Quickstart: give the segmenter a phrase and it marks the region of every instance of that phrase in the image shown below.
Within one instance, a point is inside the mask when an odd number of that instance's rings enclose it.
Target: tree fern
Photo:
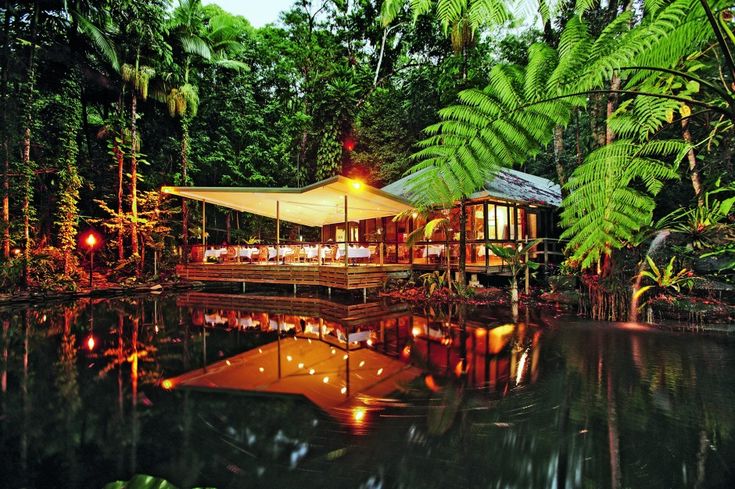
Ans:
[[[655,203],[653,197],[661,190],[664,180],[678,178],[677,166],[689,147],[682,142],[670,140],[639,143],[629,139],[620,139],[591,153],[582,165],[575,170],[566,186],[571,191],[562,203],[561,224],[566,228],[561,237],[570,240],[569,249],[573,251],[572,258],[579,260],[582,267],[587,267],[615,248],[620,248],[633,237],[638,230],[651,223]]]

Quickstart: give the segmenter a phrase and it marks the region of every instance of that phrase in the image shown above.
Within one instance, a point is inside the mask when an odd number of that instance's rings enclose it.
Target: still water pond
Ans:
[[[503,310],[412,309],[400,304],[347,304],[321,297],[281,297],[265,295],[193,292],[0,311],[2,330],[0,338],[0,487],[94,488],[141,473],[163,477],[181,487],[356,488],[605,488],[735,488],[735,341],[731,338],[669,333],[632,325],[609,325],[523,311],[514,325]]]

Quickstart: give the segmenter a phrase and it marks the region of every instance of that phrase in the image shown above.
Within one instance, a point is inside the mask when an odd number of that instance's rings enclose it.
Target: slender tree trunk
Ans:
[[[7,261],[10,257],[10,210],[9,205],[10,181],[10,153],[9,130],[7,123],[8,79],[9,73],[10,51],[10,21],[12,14],[10,10],[10,1],[6,0],[4,4],[5,12],[5,16],[3,28],[3,61],[0,94],[2,106],[6,109],[1,111],[2,117],[0,120],[0,130],[2,134],[3,167],[4,171],[3,176],[3,192],[2,215],[3,230],[2,245],[2,256]]]
[[[188,120],[185,115],[181,120],[181,130],[182,134],[181,139],[181,161],[182,183],[184,186],[188,185],[188,179],[187,175],[188,167],[189,135],[188,124]],[[188,264],[189,258],[189,245],[188,240],[189,212],[188,203],[186,198],[182,198],[182,246],[184,258],[184,262]]]
[[[613,115],[618,106],[619,95],[616,91],[620,90],[621,84],[621,79],[618,74],[614,74],[611,81],[610,86],[611,93],[608,95],[607,110],[606,112],[607,120]],[[611,144],[615,139],[615,135],[609,124],[606,124],[605,144]]]
[[[704,201],[703,188],[694,150],[693,148],[688,151],[687,156],[689,167],[689,175],[697,202],[698,207],[704,207]],[[685,142],[691,145],[692,143],[692,136],[689,129],[689,119],[684,117],[681,121],[682,131],[682,135]]]
[[[136,265],[136,276],[140,274],[139,258],[138,228],[137,189],[137,126],[136,122],[137,112],[137,96],[134,89],[131,93],[131,183],[130,187],[131,199],[131,252],[138,262]]]
[[[117,164],[118,171],[117,180],[117,205],[118,223],[117,237],[118,263],[124,261],[124,220],[123,215],[124,185],[124,154],[120,146],[124,137],[124,131],[120,130],[119,139],[116,134],[113,146],[113,152],[115,160]]]
[[[564,148],[564,131],[563,127],[559,125],[560,126],[555,126],[553,139],[554,159],[558,182],[561,187],[563,196],[567,195],[567,191],[564,186],[566,182],[566,178],[565,174],[564,165],[562,161],[562,156]]]
[[[31,202],[33,195],[33,178],[35,174],[35,165],[30,159],[31,136],[31,129],[33,122],[33,108],[35,80],[36,75],[35,70],[36,59],[35,54],[35,48],[37,40],[38,8],[38,0],[33,5],[33,13],[31,23],[31,41],[29,49],[28,67],[24,101],[25,105],[23,140],[21,158],[23,178],[23,201],[22,205],[23,225],[23,285],[28,288],[29,282],[29,268],[31,245],[30,231],[31,211]]]

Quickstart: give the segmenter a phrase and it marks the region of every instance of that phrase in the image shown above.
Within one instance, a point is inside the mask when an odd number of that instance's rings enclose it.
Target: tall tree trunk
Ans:
[[[31,40],[29,48],[27,75],[24,100],[25,108],[23,138],[21,158],[23,179],[23,201],[22,205],[23,225],[23,285],[28,288],[29,282],[29,268],[31,245],[30,228],[32,208],[31,203],[33,196],[33,178],[35,174],[35,164],[30,159],[31,135],[31,129],[33,122],[33,110],[35,79],[36,75],[35,68],[36,59],[35,50],[37,39],[37,28],[39,13],[38,0],[33,3],[33,11],[31,23]]]
[[[123,144],[124,132],[121,130],[118,138],[117,134],[113,143],[113,154],[118,167],[117,184],[117,207],[118,221],[117,238],[118,260],[121,263],[124,259],[124,222],[123,211],[124,189],[124,154],[121,148],[121,144]]]
[[[225,216],[226,238],[226,240],[227,244],[231,244],[231,211],[228,211]]]
[[[559,125],[554,127],[553,145],[555,166],[558,182],[561,187],[563,196],[567,195],[567,191],[564,186],[566,182],[566,178],[564,166],[562,160],[562,156],[564,148],[564,130],[562,126]]]
[[[687,155],[689,166],[689,175],[697,202],[698,207],[704,207],[704,201],[703,188],[694,150],[693,148],[688,151]],[[681,121],[682,131],[682,135],[685,142],[691,145],[692,143],[692,136],[689,129],[689,119],[684,117]]]
[[[187,175],[188,167],[189,135],[188,120],[185,115],[181,120],[181,161],[182,185],[188,185],[188,179]],[[189,262],[189,238],[188,234],[189,218],[189,212],[188,203],[186,198],[182,198],[182,246],[185,264]]]
[[[614,92],[621,90],[621,78],[617,73],[613,75],[610,85],[611,92],[608,96],[606,115],[607,116],[606,121],[611,118],[618,106],[619,94]],[[605,140],[605,144],[611,144],[615,139],[615,135],[608,122],[606,125]]]
[[[56,223],[59,227],[58,232],[60,247],[63,253],[64,263],[64,273],[69,275],[75,263],[73,253],[76,248],[76,241],[78,221],[78,210],[79,190],[81,186],[81,180],[78,174],[78,145],[77,138],[81,125],[82,110],[81,105],[81,88],[79,71],[75,68],[71,68],[67,77],[62,82],[64,120],[59,139],[61,144],[61,157],[59,163],[59,180],[60,192],[56,215]]]
[[[130,186],[131,200],[131,251],[132,255],[136,260],[136,276],[140,275],[138,234],[137,186],[137,126],[136,122],[137,112],[137,95],[134,89],[131,93],[131,182]]]
[[[2,134],[3,167],[4,171],[2,184],[3,188],[2,217],[3,228],[2,247],[2,255],[5,260],[10,259],[10,210],[9,206],[10,182],[10,154],[9,129],[7,125],[7,111],[10,52],[10,20],[13,14],[10,9],[11,3],[7,0],[4,2],[5,16],[3,28],[2,69],[2,75],[0,89],[0,95],[2,102],[2,106],[6,109],[1,111],[0,126],[0,130]]]

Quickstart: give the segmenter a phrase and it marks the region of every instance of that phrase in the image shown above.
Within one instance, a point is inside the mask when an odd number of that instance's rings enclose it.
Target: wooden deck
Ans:
[[[405,277],[411,270],[410,264],[389,265],[359,265],[346,267],[338,265],[287,264],[283,265],[267,264],[205,263],[179,264],[176,268],[177,274],[184,279],[202,281],[302,285],[315,285],[350,290],[381,287],[389,277]]]

